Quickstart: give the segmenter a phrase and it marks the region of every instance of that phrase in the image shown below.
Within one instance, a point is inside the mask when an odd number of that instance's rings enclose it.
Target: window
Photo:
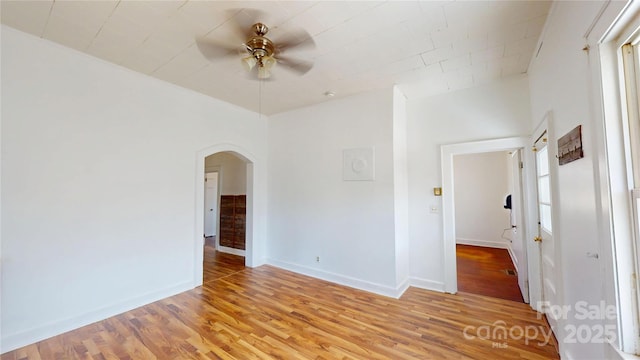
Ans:
[[[620,57],[622,61],[621,84],[623,89],[622,104],[623,115],[627,118],[627,128],[628,158],[630,160],[629,179],[631,197],[632,223],[634,228],[633,239],[631,246],[634,262],[631,266],[631,281],[635,289],[635,302],[633,307],[634,323],[633,330],[630,325],[626,330],[634,333],[635,342],[634,346],[636,355],[640,353],[640,328],[639,324],[640,318],[640,280],[638,274],[640,274],[640,266],[639,262],[640,256],[640,99],[640,29],[637,29],[629,42],[620,47]]]
[[[638,277],[640,273],[640,118],[640,23],[632,23],[631,28],[621,35],[617,40],[620,94],[620,116],[622,120],[622,135],[624,146],[623,155],[626,160],[626,166],[617,173],[610,173],[611,177],[623,177],[626,191],[628,204],[626,212],[614,210],[614,217],[625,218],[622,224],[626,223],[630,231],[627,236],[616,236],[616,255],[620,263],[624,264],[628,258],[626,269],[618,267],[618,287],[622,294],[628,291],[629,298],[628,302],[620,301],[621,307],[626,305],[627,309],[621,308],[620,317],[626,311],[629,317],[621,321],[622,348],[626,351],[640,354],[640,283]],[[627,250],[630,254],[625,256]]]
[[[550,180],[548,156],[548,149],[546,145],[536,152],[537,160],[537,171],[538,193],[539,212],[540,226],[546,231],[551,234],[552,232],[551,209]]]
[[[606,143],[606,162],[600,163],[607,171],[606,178],[601,177],[601,181],[606,184],[606,189],[601,190],[607,194],[602,203],[602,217],[608,220],[608,224],[603,223],[612,239],[612,258],[605,271],[612,271],[607,276],[615,281],[613,285],[614,300],[607,291],[607,301],[615,301],[617,311],[616,324],[618,337],[610,339],[613,345],[622,352],[640,354],[640,283],[638,279],[639,270],[640,244],[640,110],[638,106],[640,94],[640,58],[638,49],[640,41],[640,2],[636,1],[610,2],[603,6],[603,12],[587,35],[593,42],[598,44],[598,58],[601,86],[602,111],[604,116],[604,124],[602,136]]]
[[[640,33],[633,41],[626,44],[621,47],[621,56],[623,65],[623,69],[621,82],[623,83],[626,99],[622,99],[626,104],[623,105],[623,111],[625,107],[628,121],[629,141],[631,156],[633,179],[634,188],[640,187],[640,119],[639,100],[640,92],[638,91],[640,87],[640,59],[638,42],[640,42]]]

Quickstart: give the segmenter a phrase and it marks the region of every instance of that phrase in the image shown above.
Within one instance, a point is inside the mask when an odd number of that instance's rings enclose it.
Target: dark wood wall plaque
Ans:
[[[582,146],[581,129],[581,124],[565,135],[558,139],[558,153],[559,165],[563,165],[576,160],[584,157]]]

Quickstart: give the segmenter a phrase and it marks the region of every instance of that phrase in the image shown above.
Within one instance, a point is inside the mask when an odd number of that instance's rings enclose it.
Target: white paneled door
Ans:
[[[556,329],[557,320],[553,310],[558,304],[556,277],[556,260],[555,247],[553,235],[552,214],[551,189],[550,168],[549,153],[547,143],[547,135],[545,130],[534,144],[536,163],[537,198],[538,218],[538,235],[534,237],[540,249],[540,265],[542,284],[542,291],[543,309],[552,328]]]
[[[511,159],[513,191],[512,195],[511,223],[511,227],[512,250],[515,255],[514,263],[516,265],[518,277],[518,284],[525,303],[529,303],[530,299],[529,294],[529,287],[528,260],[527,256],[525,232],[523,208],[524,208],[523,199],[523,186],[522,173],[523,169],[522,154],[523,149],[513,151]]]
[[[204,236],[216,236],[218,209],[218,172],[213,172],[211,173],[206,173],[205,178],[205,196],[204,207],[205,205],[204,214]]]

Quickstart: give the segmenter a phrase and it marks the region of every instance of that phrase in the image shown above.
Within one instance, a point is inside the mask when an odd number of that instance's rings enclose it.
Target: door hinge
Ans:
[[[524,167],[524,165],[522,161],[520,161],[520,169],[523,169]]]

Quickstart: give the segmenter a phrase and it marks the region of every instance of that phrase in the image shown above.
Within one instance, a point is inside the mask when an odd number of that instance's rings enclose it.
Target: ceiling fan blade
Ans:
[[[203,38],[197,38],[196,43],[198,48],[205,58],[212,61],[222,58],[229,57],[234,57],[239,55],[242,51],[242,46],[238,45],[234,46],[213,41],[214,40]]]
[[[308,61],[290,58],[288,57],[278,56],[277,59],[278,66],[287,69],[300,75],[302,75],[306,73],[313,67],[313,63]]]
[[[315,49],[315,42],[311,36],[306,31],[302,30],[291,31],[287,30],[287,34],[273,40],[276,45],[278,52],[283,52],[293,48],[302,50],[303,49]]]

